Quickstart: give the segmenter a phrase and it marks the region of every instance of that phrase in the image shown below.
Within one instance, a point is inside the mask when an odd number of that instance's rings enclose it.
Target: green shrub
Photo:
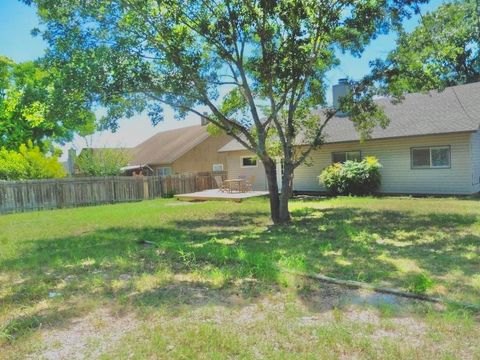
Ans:
[[[319,177],[321,183],[334,195],[362,195],[374,193],[380,185],[381,179],[380,171],[381,165],[375,157],[365,157],[361,162],[351,161],[347,161],[343,164],[339,163],[335,163],[324,169]]]
[[[434,285],[433,280],[426,275],[422,273],[411,277],[409,281],[408,290],[411,292],[419,294],[424,294]]]
[[[18,151],[8,150],[4,148],[0,148],[0,180],[18,180],[35,179],[58,178],[65,177],[66,173],[62,165],[58,160],[58,154],[55,153],[49,156],[43,153],[40,148],[30,143],[26,145],[21,145]]]

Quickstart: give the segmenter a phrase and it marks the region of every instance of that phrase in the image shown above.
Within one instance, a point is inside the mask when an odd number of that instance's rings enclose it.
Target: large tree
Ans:
[[[434,11],[421,16],[420,24],[411,32],[402,32],[398,38],[396,48],[388,54],[386,60],[379,60],[374,63],[374,74],[377,73],[379,79],[383,79],[385,90],[389,93],[401,94],[407,92],[415,92],[441,88],[449,86],[480,81],[480,0],[459,0],[444,4]]]
[[[73,134],[77,132],[83,135],[91,133],[95,130],[95,117],[90,108],[83,100],[80,92],[71,92],[67,94],[63,91],[61,74],[52,68],[47,70],[39,62],[26,62],[17,64],[5,57],[0,56],[0,146],[13,150],[18,150],[21,145],[29,142],[45,151],[49,149],[52,143],[62,143],[72,139]]]
[[[312,150],[323,144],[325,126],[338,110],[326,107],[325,93],[326,87],[325,74],[340,62],[336,55],[339,50],[359,55],[372,38],[401,24],[404,17],[410,16],[415,5],[428,0],[277,0],[227,0],[223,1],[201,0],[64,0],[60,1],[24,0],[36,4],[45,29],[43,36],[49,43],[48,61],[63,72],[73,91],[79,88],[90,90],[92,103],[108,109],[103,124],[114,129],[119,118],[147,109],[154,123],[163,120],[162,110],[165,105],[172,106],[180,117],[190,112],[200,115],[207,110],[210,122],[234,138],[257,155],[264,165],[270,194],[271,215],[275,224],[290,221],[288,202],[291,192],[294,169],[307,160]],[[346,107],[359,129],[367,132],[373,125],[385,122],[385,118],[369,96],[360,97],[351,95],[356,101]],[[284,167],[280,195],[276,175],[276,156],[283,159]],[[324,107],[323,117],[312,116],[311,109]]]

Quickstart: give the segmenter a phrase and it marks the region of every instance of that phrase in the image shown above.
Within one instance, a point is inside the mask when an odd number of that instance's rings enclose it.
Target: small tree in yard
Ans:
[[[324,140],[324,127],[338,110],[325,107],[325,74],[340,62],[335,54],[338,49],[359,55],[372,38],[401,24],[403,18],[409,16],[416,4],[428,0],[341,0],[335,1],[301,0],[280,0],[276,1],[242,0],[211,1],[201,0],[67,0],[59,1],[23,0],[35,4],[45,27],[43,35],[50,45],[47,60],[69,78],[67,90],[88,89],[92,106],[99,105],[108,109],[102,124],[115,129],[118,119],[147,109],[154,124],[162,120],[162,106],[172,106],[180,117],[190,112],[200,115],[208,108],[208,120],[218,129],[230,135],[255,154],[263,162],[268,182],[272,220],[275,224],[290,221],[288,202],[291,192],[294,169],[306,161],[312,150],[321,146]],[[366,135],[373,125],[387,123],[383,113],[371,100],[371,93],[365,92],[360,96],[361,87],[356,87],[349,98],[353,100],[343,110],[348,111],[359,130]],[[277,183],[275,161],[277,155],[284,160],[281,194]],[[324,107],[323,116],[313,116],[311,109]]]
[[[131,158],[131,154],[125,149],[110,149],[106,148],[102,149],[92,149],[88,148],[83,150],[75,160],[75,167],[77,172],[84,176],[113,176],[120,175],[121,171],[121,168],[127,165]]]

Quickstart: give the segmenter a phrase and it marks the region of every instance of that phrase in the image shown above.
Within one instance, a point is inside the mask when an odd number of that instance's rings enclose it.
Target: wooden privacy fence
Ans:
[[[15,181],[0,181],[0,213],[5,213],[84,206],[135,201],[164,197],[216,188],[215,176],[221,176],[225,179],[226,173],[194,173],[188,174],[165,176],[135,177],[100,177]]]

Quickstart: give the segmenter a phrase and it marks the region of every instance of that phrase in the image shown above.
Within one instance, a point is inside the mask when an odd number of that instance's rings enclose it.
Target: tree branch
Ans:
[[[313,139],[308,147],[293,164],[294,168],[296,168],[304,162],[314,148],[315,149],[322,144],[319,143],[324,129],[330,120],[337,114],[338,110],[329,110],[331,111],[327,111],[327,116],[324,122],[323,123],[316,132],[316,133]]]

